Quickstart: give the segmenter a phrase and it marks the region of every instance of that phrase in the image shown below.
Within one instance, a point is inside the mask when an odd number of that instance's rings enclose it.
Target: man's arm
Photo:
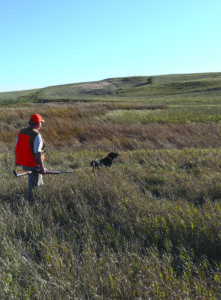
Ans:
[[[39,166],[40,168],[40,172],[43,176],[44,175],[47,173],[47,170],[44,166],[42,154],[43,153],[39,152],[34,154],[36,162]]]
[[[42,152],[43,142],[42,138],[40,133],[39,132],[34,141],[34,154],[37,165],[40,167],[40,173],[43,175],[45,175],[47,171],[45,167],[43,162],[44,160]]]

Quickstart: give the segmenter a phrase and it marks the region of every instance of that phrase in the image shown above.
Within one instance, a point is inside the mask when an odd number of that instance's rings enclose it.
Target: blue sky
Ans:
[[[0,91],[7,91],[36,88],[62,84],[100,80],[113,77],[191,73],[212,72],[221,72],[221,40],[220,36],[221,24],[221,0],[187,0],[183,1],[175,0],[75,0],[0,0]]]

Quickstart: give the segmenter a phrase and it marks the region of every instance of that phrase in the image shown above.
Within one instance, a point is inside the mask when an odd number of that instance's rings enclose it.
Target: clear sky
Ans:
[[[0,0],[0,91],[5,91],[36,88],[62,84],[100,80],[108,78],[128,76],[176,74],[186,73],[221,72],[221,0],[63,0]]]

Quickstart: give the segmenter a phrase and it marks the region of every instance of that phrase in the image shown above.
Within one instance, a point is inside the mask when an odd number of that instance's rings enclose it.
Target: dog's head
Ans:
[[[114,152],[110,152],[108,155],[108,158],[109,156],[112,160],[118,157],[119,155],[119,154]]]

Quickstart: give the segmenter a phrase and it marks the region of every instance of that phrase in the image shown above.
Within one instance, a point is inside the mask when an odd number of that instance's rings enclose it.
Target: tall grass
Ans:
[[[94,149],[96,151],[108,151],[111,149],[126,150],[171,148],[200,147],[218,147],[221,145],[220,132],[219,107],[213,107],[207,110],[205,107],[193,108],[178,108],[159,106],[151,106],[144,103],[106,103],[94,104],[76,103],[74,104],[46,104],[40,109],[35,105],[27,106],[25,110],[18,108],[4,110],[0,110],[1,124],[0,130],[2,146],[12,147],[12,144],[19,129],[26,126],[30,115],[37,111],[43,115],[46,122],[42,129],[42,133],[46,140],[49,148],[59,148],[70,147],[74,150],[78,151],[83,149],[88,150]]]
[[[48,159],[48,166],[60,168],[69,166],[71,157],[74,162],[84,158],[73,175],[51,176],[45,177],[45,186],[35,194],[36,202],[33,207],[28,207],[25,200],[27,178],[11,178],[10,170],[6,171],[6,178],[1,184],[1,203],[2,207],[0,220],[2,240],[1,244],[2,296],[32,299],[115,298],[177,298],[206,298],[216,299],[220,292],[220,245],[220,219],[221,215],[220,200],[220,158],[221,154],[219,150],[169,150],[122,152],[120,158],[111,169],[105,169],[93,174],[87,161],[93,157],[93,152],[65,153],[61,162],[59,153],[51,154]],[[1,159],[3,170],[11,159],[11,153],[4,163]]]
[[[169,114],[166,124],[160,121],[171,108],[162,107],[147,113],[148,105],[141,103],[76,104],[44,104],[37,112],[42,114],[46,122],[41,132],[49,144],[45,163],[48,169],[61,170],[73,170],[74,174],[44,175],[44,186],[34,192],[35,204],[29,207],[26,200],[27,188],[27,177],[15,178],[12,174],[14,163],[13,153],[15,136],[20,127],[24,127],[29,117],[38,107],[33,105],[11,109],[0,110],[1,123],[0,166],[2,177],[0,183],[0,199],[1,203],[0,220],[0,299],[215,299],[219,299],[221,291],[221,235],[221,209],[220,205],[221,193],[221,174],[220,127],[215,110],[207,111],[214,116],[211,122],[203,121],[199,116],[206,113],[205,109],[192,113],[193,121],[188,120],[189,110],[178,116],[179,123]],[[102,168],[99,172],[91,173],[90,163],[92,159],[104,157],[111,149],[121,153],[110,169]],[[143,113],[155,116],[155,121],[143,124],[138,117]],[[112,118],[119,110],[127,115],[128,119],[120,118],[117,123]],[[133,114],[136,107],[139,112],[134,119]]]

